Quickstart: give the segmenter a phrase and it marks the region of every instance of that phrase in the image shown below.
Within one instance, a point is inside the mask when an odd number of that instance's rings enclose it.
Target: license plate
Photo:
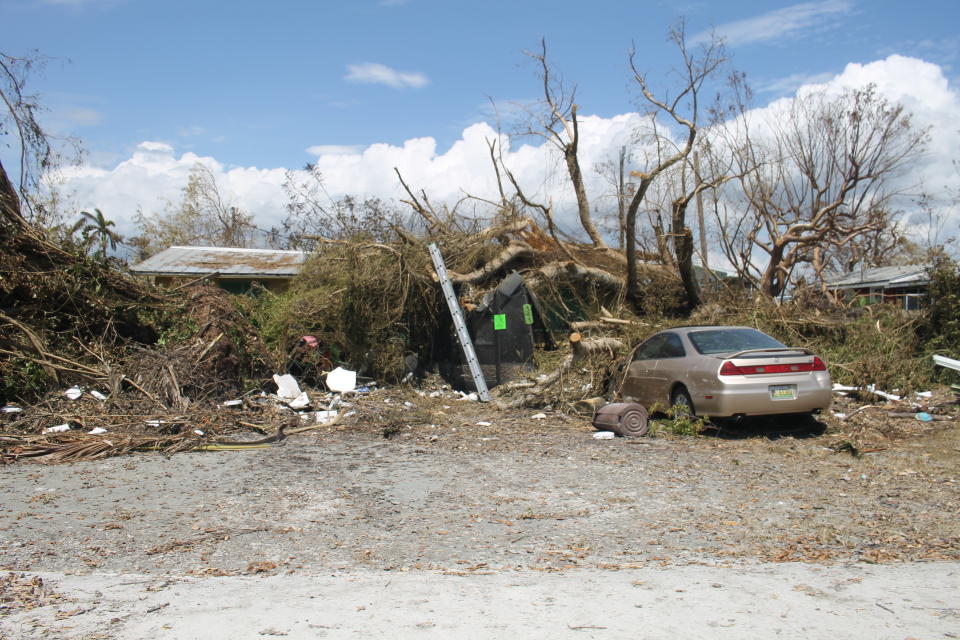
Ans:
[[[796,399],[796,385],[770,385],[769,390],[770,396],[772,400],[792,400]]]

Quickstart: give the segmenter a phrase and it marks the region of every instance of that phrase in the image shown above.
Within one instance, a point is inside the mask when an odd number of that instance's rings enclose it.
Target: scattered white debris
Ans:
[[[64,394],[66,397],[72,400],[76,400],[80,398],[83,392],[79,386],[73,386],[65,391]]]
[[[492,423],[487,421],[480,421],[475,424],[478,426],[492,426]]]
[[[104,401],[108,398],[105,395],[100,392],[95,390],[88,391],[91,396],[100,401]]]
[[[538,420],[543,420],[547,418],[546,414],[541,412],[542,413],[538,413],[531,416],[531,419]]]
[[[932,398],[934,392],[930,391],[924,391],[922,392],[915,392],[915,395],[920,398],[928,399]]]
[[[329,390],[335,392],[353,392],[356,388],[356,372],[338,367],[326,375],[326,384]]]
[[[414,407],[415,405],[415,404],[408,401],[406,401],[403,403],[405,407],[410,408]]]
[[[14,406],[3,406],[0,412],[5,413],[15,413],[22,412],[22,408]]]
[[[344,414],[344,417],[350,417],[356,415],[356,411],[352,411],[352,410]]]
[[[196,435],[201,436],[205,435],[203,431],[198,429],[193,431]]]
[[[108,431],[104,428],[100,427],[97,427],[86,433],[93,435],[97,435],[102,434],[107,432]]]
[[[461,395],[461,400],[465,400],[473,402],[478,402],[479,400],[477,393],[473,392],[469,393],[469,394],[460,391]]]
[[[69,431],[72,427],[67,423],[47,428],[44,431],[44,433],[57,433]]]
[[[165,422],[162,420],[149,420],[144,422],[148,426],[154,427],[158,427]]]
[[[338,412],[334,410],[329,410],[325,411],[315,411],[315,419],[318,424],[331,420],[337,417]]]
[[[898,401],[903,400],[901,396],[876,389],[874,385],[871,384],[864,388],[837,384],[835,383],[832,387],[832,391],[837,393],[840,395],[846,395],[847,392],[864,390],[875,395],[891,401]]]
[[[289,374],[280,375],[274,374],[273,379],[278,387],[277,395],[281,398],[291,400],[296,398],[300,395],[301,390],[295,378]]]
[[[287,404],[289,407],[296,410],[303,409],[310,405],[310,400],[306,392],[302,392]]]
[[[599,431],[593,434],[593,439],[602,440],[609,440],[615,438],[615,433],[610,431]]]
[[[430,398],[435,398],[444,396],[443,395],[443,391],[436,390],[438,391],[433,391],[428,394]]]
[[[222,406],[227,407],[239,406],[242,405],[243,401],[242,399],[236,399],[234,400],[229,400],[222,403]]]
[[[866,390],[878,396],[891,401],[898,401],[903,400],[901,396],[889,393],[884,392],[876,389],[875,385],[871,385],[866,386]]]
[[[847,414],[846,413],[836,412],[832,412],[833,416],[839,419],[840,420],[845,420],[847,416]]]

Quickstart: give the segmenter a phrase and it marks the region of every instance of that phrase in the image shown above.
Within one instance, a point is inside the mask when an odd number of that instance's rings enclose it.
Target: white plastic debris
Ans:
[[[479,399],[476,393],[474,392],[469,393],[469,394],[461,392],[461,400],[465,400],[473,402],[478,402]]]
[[[615,433],[610,431],[599,431],[593,434],[593,439],[602,440],[610,440],[615,438]]]
[[[87,432],[88,434],[93,435],[97,435],[102,434],[107,432],[108,431],[104,428],[100,427],[97,427]]]
[[[292,409],[299,410],[308,407],[310,404],[310,400],[306,392],[302,392],[287,404]]]
[[[443,395],[443,391],[442,391],[436,390],[438,391],[433,391],[429,393],[429,397],[431,398],[435,398],[440,397]]]
[[[274,373],[273,378],[278,388],[277,394],[280,398],[287,399],[294,399],[301,394],[301,390],[295,378],[289,374],[279,375]]]
[[[339,392],[353,392],[356,388],[356,372],[337,367],[326,375],[326,385],[330,391]]]
[[[237,399],[233,400],[229,400],[222,403],[222,406],[227,407],[241,406],[243,403],[243,399]]]
[[[415,406],[414,403],[408,402],[410,401],[406,401],[403,403],[405,407],[410,408],[414,407]]]
[[[546,414],[544,413],[538,413],[531,416],[531,419],[538,420],[543,420],[547,418]]]
[[[329,410],[325,411],[315,411],[315,419],[318,424],[334,419],[337,416],[338,412],[334,410]]]
[[[64,394],[66,397],[72,400],[76,400],[80,398],[83,392],[79,386],[73,386],[65,391]]]
[[[832,391],[837,392],[855,391],[859,390],[859,387],[843,385],[836,383],[834,383],[832,387]]]
[[[834,417],[835,417],[841,420],[845,420],[847,416],[847,414],[846,413],[838,412],[832,412]]]
[[[932,398],[933,392],[931,391],[924,391],[920,392],[915,392],[915,395],[920,398],[928,399]]]
[[[17,413],[22,411],[22,407],[10,406],[3,406],[0,412],[5,413]]]
[[[57,433],[69,431],[72,427],[67,423],[47,428],[44,431],[44,433]]]
[[[478,427],[479,426],[492,426],[492,423],[487,421],[480,421],[476,423]]]
[[[344,417],[350,417],[356,415],[356,411],[352,411],[352,410],[344,414]]]
[[[100,392],[95,390],[88,391],[91,396],[100,401],[104,401],[108,398],[105,395]]]
[[[201,436],[205,435],[203,431],[198,429],[196,430],[194,430],[193,433],[199,436]]]
[[[866,388],[868,391],[878,396],[891,401],[900,401],[903,397],[891,393],[887,393],[876,389],[875,385],[870,384]]]
[[[165,422],[161,420],[148,420],[144,422],[147,426],[154,427],[158,427]]]

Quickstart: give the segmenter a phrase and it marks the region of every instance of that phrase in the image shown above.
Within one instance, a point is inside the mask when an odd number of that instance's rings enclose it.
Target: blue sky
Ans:
[[[536,80],[522,53],[546,37],[551,57],[567,79],[578,84],[581,112],[609,116],[630,111],[634,96],[625,53],[635,45],[638,61],[655,75],[671,67],[673,51],[665,44],[665,31],[683,12],[692,35],[715,26],[728,35],[736,67],[746,71],[761,101],[792,90],[804,79],[837,73],[849,62],[867,62],[895,52],[939,63],[954,77],[960,46],[960,2],[863,2],[840,0],[804,3],[732,2],[653,3],[598,0],[583,2],[525,0],[470,2],[453,0],[218,2],[207,0],[0,0],[3,48],[9,55],[38,50],[51,58],[44,74],[33,81],[52,111],[47,117],[52,126],[82,137],[94,163],[120,160],[143,140],[158,140],[239,166],[299,166],[312,158],[305,149],[317,145],[400,144],[411,137],[434,136],[442,149],[458,138],[463,128],[489,114],[487,100],[520,101],[536,97]],[[360,81],[372,63],[409,75],[390,84]]]
[[[898,54],[936,71],[950,86],[946,99],[953,110],[960,62],[960,2],[920,0],[911,3],[856,0],[769,3],[756,1],[650,2],[539,0],[395,0],[228,2],[205,0],[0,0],[0,49],[12,56],[36,50],[50,58],[43,73],[34,76],[30,87],[41,94],[47,127],[82,139],[89,171],[72,176],[78,207],[101,206],[108,216],[124,222],[138,206],[151,211],[175,196],[188,166],[199,160],[214,165],[236,200],[264,217],[264,225],[281,215],[273,208],[281,173],[320,159],[330,167],[330,175],[359,176],[357,187],[373,190],[386,181],[395,195],[396,182],[387,172],[370,178],[371,165],[355,155],[372,146],[386,156],[376,167],[398,164],[450,159],[421,177],[428,186],[453,162],[461,175],[486,170],[455,152],[457,143],[480,139],[487,129],[470,128],[490,118],[490,98],[500,104],[539,98],[534,69],[522,53],[546,38],[551,59],[569,83],[576,83],[581,114],[600,116],[596,131],[623,134],[614,118],[634,111],[637,96],[626,55],[635,46],[637,64],[657,86],[677,59],[665,32],[683,14],[693,43],[713,28],[726,37],[734,67],[747,73],[760,107],[808,83],[836,79],[852,63],[868,65]],[[885,68],[862,74],[869,80],[890,81],[909,95],[909,67]],[[155,179],[160,169],[179,172],[175,179]],[[335,189],[347,193],[355,187],[351,182]]]

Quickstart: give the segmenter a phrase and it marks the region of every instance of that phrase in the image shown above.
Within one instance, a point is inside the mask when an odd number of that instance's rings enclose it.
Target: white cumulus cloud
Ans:
[[[162,211],[168,202],[177,202],[192,166],[201,161],[214,173],[224,197],[253,214],[259,227],[268,228],[279,223],[286,214],[287,197],[282,187],[286,168],[228,167],[211,157],[179,152],[167,142],[147,141],[140,144],[129,157],[111,168],[76,167],[62,170],[62,189],[81,208],[99,207],[109,219],[115,220],[122,234],[135,232],[131,219],[139,207],[148,212]],[[488,124],[480,121],[465,128],[456,142],[446,149],[439,149],[434,137],[413,138],[400,145],[381,143],[363,146],[341,145],[317,145],[307,148],[323,177],[325,189],[333,199],[349,194],[360,197],[373,196],[397,202],[404,194],[394,171],[396,166],[412,189],[424,189],[433,202],[456,203],[467,194],[492,200],[499,199],[487,141],[497,139],[498,132]],[[912,112],[916,126],[932,128],[928,152],[914,165],[907,180],[941,196],[949,188],[960,194],[960,177],[954,164],[960,147],[960,95],[950,85],[939,66],[913,58],[894,56],[867,64],[852,64],[826,82],[801,88],[800,93],[816,89],[841,90],[873,83],[886,98],[900,101]],[[505,136],[501,140],[504,160],[531,198],[552,202],[561,224],[574,233],[578,230],[571,192],[562,161],[555,152],[535,139],[511,140]],[[620,147],[631,142],[642,120],[635,112],[609,117],[583,116],[580,126],[580,160],[593,206],[600,208],[611,206],[610,187],[593,169],[597,164],[614,159]],[[960,236],[959,214],[945,198],[936,206],[950,220],[942,237]],[[787,98],[757,110],[775,113]],[[477,203],[477,212],[487,215],[489,207]]]
[[[411,88],[421,88],[429,84],[429,79],[422,72],[413,72],[399,71],[380,63],[347,64],[347,73],[345,79],[350,82],[369,84],[382,84],[396,89]]]

